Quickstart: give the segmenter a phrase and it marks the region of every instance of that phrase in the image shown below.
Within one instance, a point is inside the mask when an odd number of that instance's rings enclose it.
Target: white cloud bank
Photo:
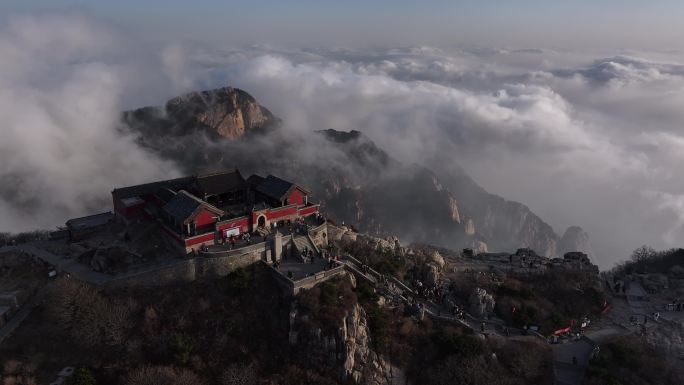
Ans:
[[[157,71],[165,61],[144,53],[144,49],[131,42],[126,34],[97,20],[74,14],[44,14],[12,17],[0,27],[0,151],[0,231],[18,231],[39,228],[52,228],[70,217],[85,215],[97,210],[111,209],[109,193],[114,186],[176,174],[174,167],[159,160],[139,148],[130,137],[119,135],[116,126],[121,109],[128,103],[143,103],[170,92],[168,76]]]
[[[601,264],[605,267],[628,256],[630,251],[644,242],[660,248],[682,246],[684,239],[684,213],[680,199],[684,186],[684,169],[678,167],[684,155],[684,68],[674,54],[605,55],[606,59],[594,59],[591,55],[539,50],[488,50],[447,52],[427,47],[369,52],[344,50],[290,51],[259,47],[236,51],[204,53],[202,57],[211,57],[210,72],[213,78],[246,89],[285,120],[289,128],[307,131],[324,128],[363,130],[398,159],[422,163],[442,171],[458,163],[489,191],[526,203],[560,232],[569,225],[580,225],[589,231]]]

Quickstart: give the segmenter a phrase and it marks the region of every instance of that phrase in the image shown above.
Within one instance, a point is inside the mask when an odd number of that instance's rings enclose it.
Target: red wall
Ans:
[[[302,216],[307,216],[315,213],[319,211],[318,210],[319,206],[315,205],[317,206],[310,206],[303,208],[299,210],[299,215]]]
[[[122,201],[113,197],[113,201],[114,211],[119,214],[126,218],[130,218],[138,216],[143,210],[145,206],[144,202],[133,206],[127,207],[124,205]]]
[[[195,238],[185,240],[185,245],[189,247],[190,246],[212,241],[216,238],[215,237],[214,233],[209,233],[201,236],[193,237]]]
[[[287,201],[288,205],[296,204],[299,205],[303,205],[304,203],[304,195],[302,191],[296,188],[290,193],[291,194],[287,197]]]
[[[114,197],[113,198],[113,203],[114,211],[124,216],[126,216],[126,209],[122,202],[118,199]]]
[[[274,220],[278,220],[281,218],[294,215],[297,215],[297,207],[286,207],[286,208],[279,210],[271,210],[266,212],[265,214],[266,216],[269,221]]]
[[[196,224],[196,228],[199,232],[199,230],[204,230],[209,228],[213,228],[215,221],[213,217],[217,215],[205,209],[203,209],[195,216],[194,220]]]
[[[236,220],[228,222],[221,223],[218,227],[218,229],[221,233],[222,238],[223,236],[223,231],[224,229],[228,229],[236,227],[240,227],[241,231],[241,233],[248,232],[249,221],[246,217],[244,218],[236,219]]]

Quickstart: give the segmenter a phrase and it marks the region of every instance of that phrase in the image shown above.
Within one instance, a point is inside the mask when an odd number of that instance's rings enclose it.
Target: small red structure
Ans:
[[[319,205],[309,202],[309,191],[300,186],[272,175],[265,177],[254,175],[245,180],[237,169],[233,171],[186,177],[115,189],[112,193],[114,211],[116,215],[126,221],[149,220],[157,220],[165,232],[187,251],[206,245],[220,243],[248,232],[256,231],[260,227],[268,228],[276,224],[282,225],[287,221],[294,221],[319,213]]]

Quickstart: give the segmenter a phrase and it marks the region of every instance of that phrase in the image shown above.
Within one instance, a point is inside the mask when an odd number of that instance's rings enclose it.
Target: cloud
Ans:
[[[38,15],[21,15],[10,17],[0,28],[0,99],[1,134],[0,147],[0,231],[19,231],[37,228],[52,228],[70,218],[110,208],[109,192],[113,187],[128,183],[175,175],[175,168],[144,151],[135,144],[133,138],[121,134],[117,129],[120,111],[128,104],[146,103],[174,91],[172,79],[157,70],[164,61],[147,54],[123,32],[101,21],[82,14],[51,13]]]
[[[627,256],[632,249],[646,242],[656,247],[673,247],[680,241],[675,234],[662,237],[677,222],[642,191],[652,189],[676,195],[683,188],[684,172],[675,167],[684,152],[684,116],[680,108],[684,94],[684,71],[678,57],[640,52],[605,56],[598,59],[593,54],[544,50],[445,50],[425,48],[358,51],[350,49],[286,50],[263,47],[221,53],[212,60],[211,73],[225,82],[248,90],[286,122],[286,129],[302,132],[323,128],[360,129],[401,161],[421,163],[440,171],[461,165],[487,190],[525,203],[560,231],[569,225],[580,225],[589,231],[603,267]]]
[[[653,202],[655,209],[666,215],[671,216],[673,225],[666,229],[662,236],[663,241],[674,247],[681,246],[681,240],[684,236],[684,194],[677,195],[660,191],[646,190],[642,193]]]
[[[684,186],[684,170],[678,167],[684,153],[684,60],[679,53],[627,52],[594,53],[527,48],[522,50],[472,47],[452,49],[418,47],[366,50],[343,48],[294,49],[262,45],[242,48],[172,45],[153,48],[111,25],[83,14],[47,14],[11,17],[0,28],[0,111],[3,121],[0,154],[0,226],[4,231],[54,225],[69,217],[108,207],[108,191],[115,186],[175,175],[177,170],[136,146],[133,140],[116,129],[120,110],[162,103],[165,99],[191,89],[231,85],[245,89],[284,121],[283,134],[306,135],[312,131],[329,128],[361,130],[398,160],[423,164],[443,174],[461,166],[489,191],[525,203],[560,232],[569,225],[580,225],[590,233],[595,251],[604,267],[626,256],[634,248],[646,242],[655,247],[673,247],[682,241],[681,197]],[[312,149],[292,149],[310,160],[331,155],[342,168],[343,154],[328,154],[322,145]]]

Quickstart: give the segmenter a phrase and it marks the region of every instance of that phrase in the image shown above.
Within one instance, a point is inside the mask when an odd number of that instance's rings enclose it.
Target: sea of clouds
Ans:
[[[241,50],[217,50],[194,56],[212,82],[231,84],[248,90],[289,124],[290,129],[311,130],[325,128],[360,129],[401,161],[421,163],[443,174],[460,165],[486,190],[524,203],[561,233],[569,225],[579,225],[589,232],[596,255],[604,267],[629,256],[630,251],[644,242],[660,248],[681,246],[684,239],[684,170],[678,166],[684,159],[684,68],[680,52],[641,52],[580,53],[534,49],[516,50],[469,48],[445,50],[427,47],[376,50],[371,52],[342,49],[287,50],[268,47],[253,47]]]
[[[183,44],[148,45],[109,24],[82,15],[48,14],[11,17],[0,29],[0,122],[0,232],[58,225],[68,217],[108,208],[108,193],[114,186],[178,174],[172,165],[148,153],[117,129],[120,110],[164,102],[168,97],[191,90],[229,85],[245,89],[285,122],[283,128],[301,133],[320,129],[361,130],[396,159],[423,164],[444,175],[460,166],[490,192],[524,203],[559,231],[570,225],[581,225],[590,235],[596,256],[604,267],[627,256],[632,249],[644,243],[660,248],[681,246],[684,239],[684,146],[684,56],[682,52],[583,52],[537,49],[515,49],[410,47],[357,50],[349,48],[288,48],[265,46],[230,48]]]

